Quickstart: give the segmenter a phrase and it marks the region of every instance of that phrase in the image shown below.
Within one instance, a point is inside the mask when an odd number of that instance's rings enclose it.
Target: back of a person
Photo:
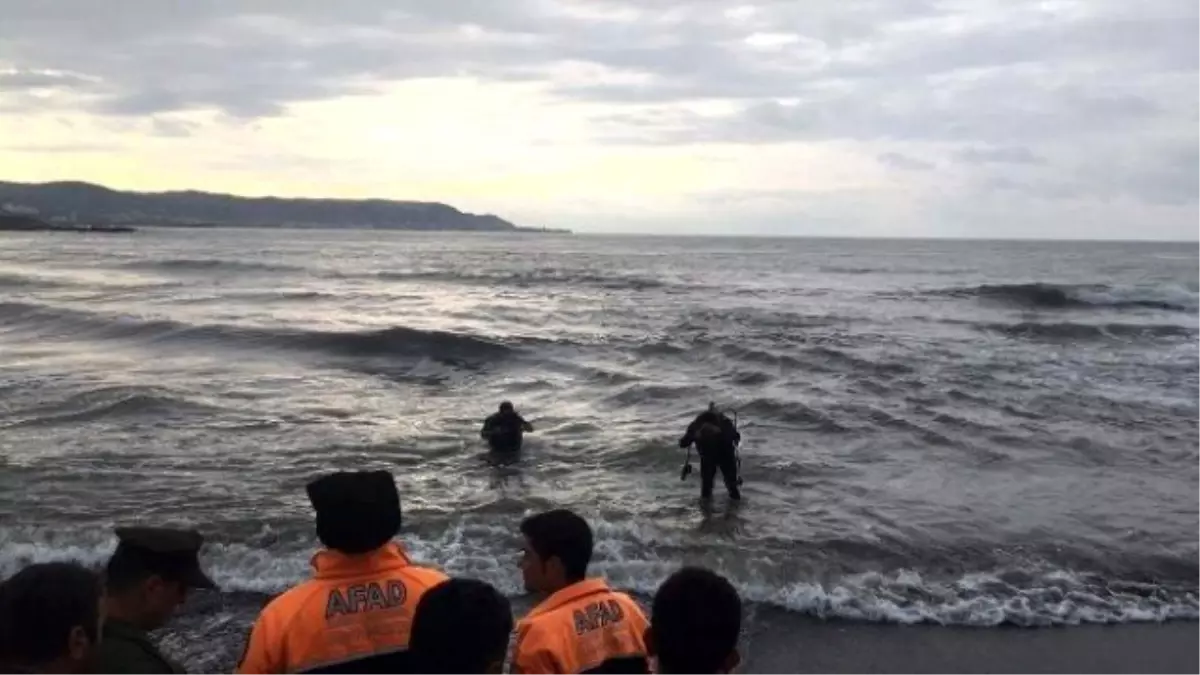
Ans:
[[[554,664],[553,673],[648,673],[644,635],[648,623],[640,607],[627,594],[606,590],[586,595],[531,620],[522,621],[517,630],[521,650],[525,653],[543,651]],[[532,631],[535,621],[538,628]]]
[[[510,602],[492,586],[483,581],[459,578],[444,582],[425,593],[418,605],[413,623],[409,652],[411,673],[502,673],[513,622]]]
[[[261,643],[270,654],[247,653],[241,672],[253,672],[255,663],[274,664],[278,667],[261,669],[314,673],[351,672],[402,672],[408,670],[406,653],[416,606],[424,592],[447,578],[439,572],[406,564],[389,565],[386,559],[362,574],[339,575],[338,565],[346,556],[327,551],[321,554],[333,559],[331,566],[318,570],[317,577],[295,587],[272,601],[263,611],[259,621],[266,638]],[[397,545],[391,545],[380,556],[396,558],[404,556]]]
[[[703,454],[710,454],[714,455],[721,452],[731,446],[721,426],[715,422],[706,422],[699,427],[696,436],[696,445],[699,451]]]
[[[509,411],[497,413],[493,416],[491,428],[493,429],[489,442],[493,450],[502,451],[518,451],[523,443],[523,419],[515,412]]]
[[[727,579],[709,570],[696,567],[684,567],[665,580],[656,593],[652,603],[651,625],[644,641],[655,665],[655,672],[662,674],[687,673],[730,673],[740,665],[740,656],[737,646],[741,628],[741,600],[736,590]]]
[[[312,558],[313,578],[282,594],[264,608],[253,628],[237,672],[244,673],[349,672],[406,672],[409,668],[407,653],[416,606],[425,592],[448,578],[442,572],[413,565],[400,544],[390,539],[400,532],[401,520],[400,500],[392,475],[385,471],[331,473],[308,484],[307,491],[315,512],[318,538],[325,547]]]

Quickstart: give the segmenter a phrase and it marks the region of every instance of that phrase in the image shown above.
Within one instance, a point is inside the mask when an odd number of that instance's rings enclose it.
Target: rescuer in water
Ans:
[[[500,404],[498,412],[486,418],[480,433],[482,439],[487,441],[491,450],[497,452],[515,452],[521,449],[524,433],[532,433],[535,428],[516,411],[512,403],[506,400]]]
[[[682,448],[687,448],[695,442],[701,465],[701,499],[711,498],[716,471],[720,470],[727,492],[732,500],[740,500],[741,496],[739,487],[737,449],[742,437],[732,421],[711,402],[708,409],[698,415],[688,427],[678,444]]]

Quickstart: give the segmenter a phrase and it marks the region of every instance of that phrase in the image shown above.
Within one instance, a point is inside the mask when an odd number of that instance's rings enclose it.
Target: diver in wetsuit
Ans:
[[[681,448],[687,448],[695,442],[701,463],[702,500],[711,498],[716,473],[719,469],[731,500],[740,500],[741,496],[738,484],[737,448],[741,439],[740,433],[730,419],[716,407],[715,403],[710,403],[708,409],[697,416],[678,443]]]
[[[498,412],[486,418],[480,433],[482,439],[488,442],[491,450],[499,452],[514,452],[520,450],[523,440],[523,433],[535,431],[532,425],[516,412],[511,402],[505,401],[500,404]]]

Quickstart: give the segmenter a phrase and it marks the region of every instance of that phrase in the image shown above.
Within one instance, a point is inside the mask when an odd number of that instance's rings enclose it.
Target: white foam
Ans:
[[[1139,584],[1115,584],[1119,589],[1138,588],[1140,593],[1118,590],[1067,569],[1024,572],[1031,581],[1019,588],[990,573],[976,573],[940,580],[910,569],[847,575],[824,583],[810,580],[770,580],[772,565],[747,568],[731,557],[705,563],[730,578],[746,601],[765,604],[817,617],[906,624],[927,623],[950,625],[993,626],[1006,623],[1027,626],[1074,625],[1088,623],[1160,622],[1167,620],[1200,618],[1200,606],[1195,592],[1175,591]],[[415,560],[443,568],[447,573],[486,580],[511,597],[523,594],[515,547],[508,551],[496,545],[512,534],[503,528],[476,523],[450,528],[430,538],[407,536],[403,540]],[[278,593],[308,577],[316,542],[299,540],[264,548],[238,543],[213,543],[205,546],[203,566],[226,592]],[[98,568],[116,546],[112,535],[0,529],[0,574],[8,576],[29,563],[71,559]],[[637,541],[600,536],[592,572],[606,577],[615,586],[648,596],[682,561],[663,558]],[[273,539],[268,533],[255,539]],[[626,556],[634,548],[639,555]]]
[[[1177,284],[1160,284],[1158,285],[1114,286],[1099,290],[1078,289],[1071,293],[1080,301],[1099,306],[1135,303],[1156,303],[1185,308],[1195,308],[1200,306],[1200,295],[1196,291]]]

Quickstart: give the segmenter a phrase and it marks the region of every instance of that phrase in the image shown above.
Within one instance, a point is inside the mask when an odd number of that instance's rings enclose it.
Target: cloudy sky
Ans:
[[[445,201],[466,210],[494,212],[521,224],[607,231],[851,235],[1197,239],[1198,206],[1198,11],[1193,0],[90,0],[0,0],[0,180],[82,179],[140,191],[191,188],[251,195],[378,197]]]

